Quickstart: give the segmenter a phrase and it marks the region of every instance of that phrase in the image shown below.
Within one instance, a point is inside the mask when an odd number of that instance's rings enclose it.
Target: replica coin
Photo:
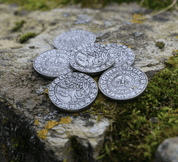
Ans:
[[[70,73],[63,75],[61,75],[52,82],[49,87],[48,92],[50,100],[59,108],[62,110],[66,111],[75,112],[83,110],[87,108],[96,98],[98,93],[98,89],[97,84],[93,78],[83,73],[73,72],[75,73]]]
[[[61,49],[69,50],[73,50],[82,45],[93,43],[96,39],[96,36],[92,33],[88,31],[80,30],[73,30],[63,33],[55,38],[53,42],[53,44],[56,48]]]
[[[74,55],[71,56],[70,63],[71,67],[76,70],[82,72],[92,75],[94,75],[102,72],[109,68],[113,65],[115,60],[114,55],[109,53],[108,49],[105,48],[105,45],[97,43],[92,43],[92,44],[81,46],[76,50],[74,51]]]
[[[62,74],[66,74],[70,72],[72,72],[72,70],[69,65],[70,53],[69,51],[63,50],[57,50],[56,49],[52,50],[46,51],[40,54],[34,59],[33,64],[34,69],[39,73],[44,76],[49,77],[57,77]]]
[[[125,100],[132,99],[140,95],[146,89],[148,82],[147,76],[140,70],[134,67],[126,67],[123,66],[119,67],[115,67],[111,68],[106,71],[100,76],[98,84],[99,84],[99,88],[103,94],[112,99],[117,100]]]
[[[115,62],[114,66],[116,67],[117,66],[131,66],[133,64],[135,57],[135,56],[132,50],[126,46],[125,45],[110,43],[112,44],[106,44],[106,47],[112,55],[113,53],[115,58]]]

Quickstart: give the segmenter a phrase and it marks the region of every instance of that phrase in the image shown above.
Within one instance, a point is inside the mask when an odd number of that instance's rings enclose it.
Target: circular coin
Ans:
[[[115,62],[114,67],[119,66],[131,66],[133,64],[135,57],[135,56],[132,50],[126,46],[125,45],[110,43],[112,44],[106,44],[106,48],[108,49],[111,54],[114,54],[115,60]]]
[[[147,76],[140,70],[134,67],[124,67],[120,66],[122,67],[114,67],[104,72],[99,79],[98,85],[99,83],[99,88],[103,94],[112,99],[117,100],[125,100],[132,99],[140,95],[146,88],[148,83]]]
[[[65,75],[61,75],[52,82],[49,87],[48,92],[50,100],[59,108],[62,110],[66,111],[75,112],[80,111],[85,109],[96,99],[98,92],[98,88],[96,83],[93,78],[83,73],[73,72],[75,73],[70,73]]]
[[[80,46],[81,45],[89,44],[94,42],[96,40],[96,36],[92,33],[88,31],[80,30],[73,30],[63,33],[55,38],[53,42],[53,44],[56,48],[61,49],[69,50],[73,50]]]
[[[88,45],[78,47],[78,49],[74,51],[74,55],[71,56],[70,63],[71,67],[76,70],[82,72],[87,73],[91,75],[94,75],[106,70],[107,69],[113,65],[115,60],[114,55],[109,53],[108,49],[105,48],[105,45],[97,43],[93,43]]]
[[[57,77],[62,74],[66,74],[70,72],[72,72],[72,70],[69,65],[70,53],[69,51],[63,50],[54,50],[56,49],[52,50],[46,51],[40,54],[35,58],[33,62],[33,66],[36,71],[42,75],[46,76],[47,77]]]

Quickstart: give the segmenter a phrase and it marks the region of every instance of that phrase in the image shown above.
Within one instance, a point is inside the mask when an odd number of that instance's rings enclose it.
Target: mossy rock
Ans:
[[[154,161],[154,155],[159,144],[167,138],[174,137],[178,136],[178,129],[177,125],[178,121],[178,109],[177,111],[178,103],[177,97],[178,95],[178,51],[175,55],[170,57],[165,63],[167,67],[154,75],[151,80],[148,84],[146,91],[138,98],[129,102],[122,103],[124,102],[119,103],[109,100],[104,96],[100,92],[95,102],[91,108],[92,109],[85,111],[94,114],[99,114],[98,119],[103,117],[107,117],[115,120],[108,133],[113,137],[113,141],[106,142],[103,146],[101,153],[98,159],[102,160],[103,162],[112,161],[112,162],[119,161],[137,161],[141,162],[146,161]],[[152,123],[150,119],[154,117],[159,122]]]

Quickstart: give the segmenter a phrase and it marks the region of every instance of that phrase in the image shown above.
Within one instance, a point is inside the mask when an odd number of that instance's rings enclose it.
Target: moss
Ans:
[[[83,7],[98,8],[104,7],[108,4],[112,2],[115,2],[119,4],[124,3],[122,2],[128,3],[133,2],[137,2],[138,4],[142,1],[140,0],[86,0],[50,0],[52,1],[46,0],[37,0],[39,1],[31,0],[0,0],[0,2],[7,3],[16,3],[20,6],[19,9],[20,10],[24,9],[29,11],[40,10],[48,10],[65,5],[70,4],[76,4],[81,3]],[[165,8],[171,4],[172,2],[172,0],[163,0],[165,1],[159,0],[154,0],[156,1],[150,0],[145,0],[142,5],[143,7],[147,7],[147,9],[161,10],[161,9]],[[173,8],[169,9],[170,10],[174,9]]]
[[[156,46],[160,49],[163,49],[165,45],[164,42],[163,42],[159,41],[161,42],[156,42]]]
[[[2,147],[3,151],[3,155],[4,155],[7,161],[9,161],[8,154],[7,154],[9,150],[8,150],[7,146],[3,144]]]
[[[23,35],[22,35],[20,39],[20,43],[24,43],[30,39],[31,38],[35,37],[37,34],[33,33],[27,33]]]
[[[159,0],[153,0],[155,1],[151,0],[145,0],[142,5],[143,6],[147,8],[148,9],[154,9],[156,11],[161,10],[169,6],[169,4],[170,6],[173,1],[171,0],[163,0],[165,1]],[[169,9],[169,10],[173,10],[173,7]]]
[[[13,32],[21,30],[19,29],[22,28],[22,27],[25,22],[24,20],[19,21],[21,22],[16,22],[14,27],[12,29]]]
[[[3,124],[4,124],[8,123],[8,119],[9,120],[6,116],[3,120]]]
[[[154,155],[158,146],[162,142],[166,139],[178,136],[178,130],[177,126],[178,120],[178,99],[177,101],[178,93],[178,50],[175,51],[173,51],[173,56],[170,57],[168,61],[165,62],[166,68],[162,70],[155,74],[155,75],[148,84],[145,92],[141,96],[134,100],[127,102],[116,102],[112,101],[107,98],[100,92],[99,93],[96,100],[92,105],[90,109],[83,112],[83,113],[88,112],[92,114],[98,115],[98,122],[102,117],[106,117],[114,120],[114,121],[107,134],[112,136],[113,140],[108,142],[104,144],[100,153],[99,159],[103,162],[111,161],[112,162],[119,161],[123,162],[128,161],[136,161],[140,162],[147,161],[154,162]],[[149,119],[154,117],[159,121],[154,124]]]

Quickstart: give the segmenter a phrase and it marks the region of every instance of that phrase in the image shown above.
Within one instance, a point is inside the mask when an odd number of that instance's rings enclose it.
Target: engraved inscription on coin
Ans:
[[[126,46],[125,45],[110,43],[112,44],[106,44],[106,48],[110,50],[108,51],[112,54],[114,54],[115,58],[115,62],[114,67],[119,66],[131,66],[133,64],[135,57],[135,56],[132,50]]]
[[[34,69],[39,73],[45,76],[50,77],[57,77],[62,74],[66,74],[70,72],[72,72],[72,70],[69,65],[69,60],[70,52],[69,52],[65,50],[54,50],[56,49],[52,50],[46,51],[40,54],[34,59],[33,64]]]
[[[61,75],[52,82],[49,87],[49,97],[52,102],[59,108],[65,111],[75,112],[78,111],[82,110],[86,108],[96,99],[98,92],[98,88],[96,83],[93,78],[83,73],[73,72],[75,73],[70,73],[65,75]]]
[[[71,30],[71,31],[63,33],[55,38],[53,42],[53,44],[56,48],[61,49],[69,50],[73,50],[82,45],[84,45],[92,43],[96,40],[96,36],[92,33],[88,31],[80,30]]]
[[[120,66],[122,67],[115,67],[111,68],[106,71],[100,76],[98,84],[99,84],[99,88],[103,94],[112,99],[117,100],[125,100],[134,98],[140,95],[146,88],[148,83],[147,76],[140,70],[134,67],[124,67]]]
[[[92,43],[92,44],[79,47],[77,51],[76,49],[73,56],[72,55],[70,61],[70,65],[76,70],[86,73],[91,74],[96,74],[103,71],[107,69],[113,65],[115,60],[114,55],[115,54],[110,54],[103,44],[96,43]]]

